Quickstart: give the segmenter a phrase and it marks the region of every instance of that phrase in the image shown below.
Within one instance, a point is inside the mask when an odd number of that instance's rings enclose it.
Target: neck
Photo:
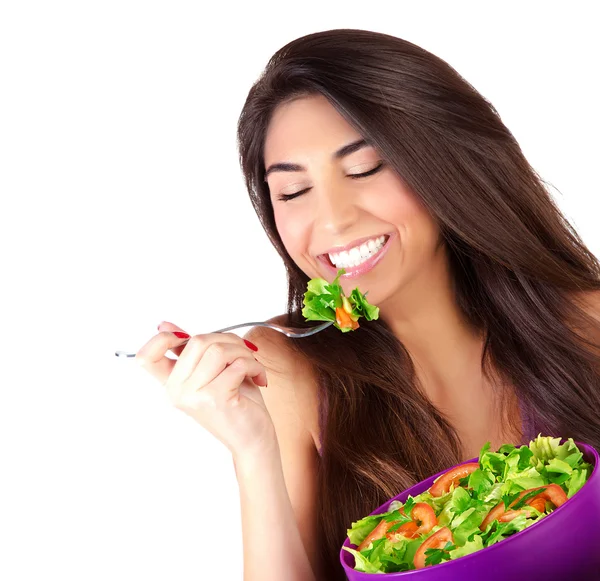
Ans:
[[[431,265],[421,270],[417,278],[380,306],[381,316],[408,351],[415,366],[417,375],[432,401],[443,401],[454,396],[453,392],[460,390],[466,378],[472,379],[474,373],[479,373],[483,340],[480,332],[470,327],[460,310],[455,299],[445,246],[442,246]]]

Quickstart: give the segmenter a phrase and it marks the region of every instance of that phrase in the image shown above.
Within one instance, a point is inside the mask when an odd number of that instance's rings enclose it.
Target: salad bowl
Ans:
[[[582,461],[591,464],[591,470],[584,484],[565,502],[523,530],[514,533],[493,544],[452,560],[447,560],[412,570],[385,573],[381,571],[368,572],[357,570],[355,556],[348,548],[355,550],[359,548],[347,537],[340,552],[340,560],[349,581],[363,581],[384,574],[390,579],[406,579],[418,581],[457,581],[474,580],[497,581],[519,580],[528,581],[589,581],[600,580],[600,472],[598,451],[582,442],[573,442],[583,455]],[[428,492],[436,480],[456,467],[434,475],[402,492],[372,512],[369,516],[386,513],[413,497]],[[462,463],[456,466],[471,465],[479,461],[481,456]],[[561,446],[567,440],[560,439]]]

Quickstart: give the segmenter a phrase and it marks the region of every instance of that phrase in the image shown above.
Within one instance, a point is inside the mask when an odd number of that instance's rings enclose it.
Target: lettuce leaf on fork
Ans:
[[[367,293],[363,294],[356,287],[351,293],[349,297],[345,296],[339,281],[340,276],[345,273],[345,269],[339,269],[336,277],[331,284],[321,278],[311,279],[308,283],[308,289],[304,295],[302,314],[306,320],[333,321],[335,326],[343,332],[347,332],[359,328],[358,319],[363,316],[368,321],[378,319],[379,315],[379,308],[370,304],[365,297]]]

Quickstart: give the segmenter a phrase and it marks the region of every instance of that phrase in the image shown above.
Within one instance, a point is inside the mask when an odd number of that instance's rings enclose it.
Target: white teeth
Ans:
[[[381,236],[378,238],[371,239],[359,246],[353,248],[349,251],[344,251],[337,253],[329,254],[329,257],[334,265],[338,268],[351,268],[359,265],[378,252],[384,246],[385,240],[385,236]]]

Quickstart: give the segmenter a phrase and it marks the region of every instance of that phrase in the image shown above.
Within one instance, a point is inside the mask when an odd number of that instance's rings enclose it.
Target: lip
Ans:
[[[337,254],[343,251],[348,251],[354,247],[358,247],[364,243],[370,240],[374,240],[382,236],[382,235],[390,237],[391,233],[383,233],[385,234],[374,235],[357,239],[350,243],[346,245],[342,246],[337,246],[329,249],[321,254]]]
[[[345,268],[346,273],[339,278],[341,279],[351,279],[356,278],[365,274],[374,268],[383,258],[387,252],[392,241],[396,239],[397,235],[396,231],[385,235],[389,236],[383,247],[378,253],[371,257],[365,262],[355,267]],[[339,269],[329,263],[325,255],[320,255],[316,258],[326,267],[326,269],[335,276]],[[363,240],[365,241],[376,237],[372,236]],[[356,246],[356,241],[350,247]]]

